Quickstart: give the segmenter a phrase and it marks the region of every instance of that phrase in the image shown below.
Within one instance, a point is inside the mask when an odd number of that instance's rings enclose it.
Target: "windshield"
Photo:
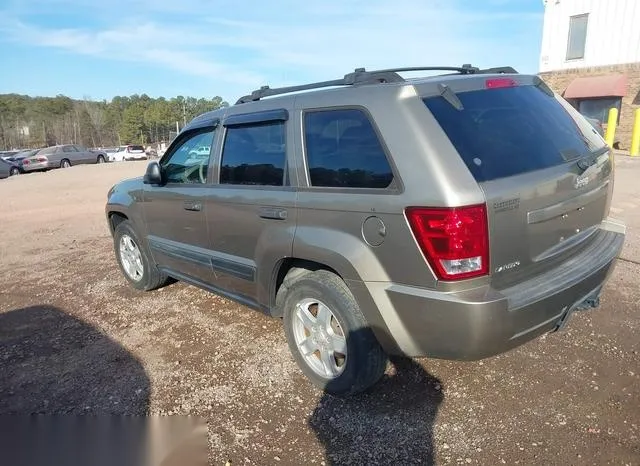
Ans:
[[[534,86],[518,86],[514,87],[462,92],[457,94],[464,108],[460,111],[440,96],[425,98],[424,102],[445,132],[475,178],[479,182],[517,175],[554,166],[585,156],[605,146],[604,140],[587,133],[592,129],[588,123],[571,116],[568,110],[554,97],[546,94]]]

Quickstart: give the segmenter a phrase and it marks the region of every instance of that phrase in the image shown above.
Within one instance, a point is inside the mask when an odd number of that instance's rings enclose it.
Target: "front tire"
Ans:
[[[117,261],[121,271],[129,283],[138,290],[149,291],[162,287],[169,283],[170,279],[158,270],[147,249],[140,240],[131,223],[129,220],[124,220],[116,226],[114,233],[114,249]]]
[[[105,163],[105,159],[103,155],[99,155],[97,158],[97,163],[100,164]]]
[[[16,167],[13,167],[10,169],[9,176],[16,176],[20,174],[20,170]]]
[[[368,325],[355,299],[342,279],[327,270],[320,270],[305,273],[290,284],[285,280],[287,290],[283,302],[284,314],[283,319],[284,329],[290,350],[298,366],[314,385],[328,393],[341,396],[359,393],[374,385],[383,376],[387,362],[387,356]]]

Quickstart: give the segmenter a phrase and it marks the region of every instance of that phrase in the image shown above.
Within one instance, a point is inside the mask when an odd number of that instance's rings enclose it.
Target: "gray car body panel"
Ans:
[[[345,280],[382,345],[389,353],[457,359],[478,359],[505,351],[555,327],[564,313],[599,291],[611,273],[624,239],[624,226],[607,218],[613,186],[613,166],[610,152],[605,147],[585,178],[574,162],[507,178],[478,183],[422,99],[440,94],[443,84],[457,93],[481,89],[489,76],[450,75],[396,83],[354,86],[281,96],[237,105],[204,114],[190,121],[159,162],[169,157],[184,135],[205,126],[217,127],[210,154],[208,183],[191,186],[149,186],[138,180],[119,185],[110,193],[107,214],[113,210],[134,219],[156,262],[169,274],[276,316],[282,314],[275,302],[275,288],[281,265],[295,259],[332,269]],[[360,109],[367,115],[379,138],[394,173],[394,182],[386,189],[330,188],[310,186],[302,122],[306,112],[342,108]],[[419,248],[404,213],[407,206],[453,207],[487,204],[491,269],[487,276],[451,282],[438,280]],[[258,119],[269,112],[286,112],[287,186],[235,186],[218,184],[226,121]],[[602,147],[602,138],[593,131],[589,123],[557,96],[593,147]],[[202,202],[202,210],[193,215],[179,211],[184,200]],[[525,75],[511,76],[521,85],[533,85],[538,78]],[[595,253],[601,260],[588,261]]]

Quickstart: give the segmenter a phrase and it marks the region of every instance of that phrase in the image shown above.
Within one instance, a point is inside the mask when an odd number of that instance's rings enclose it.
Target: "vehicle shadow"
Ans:
[[[410,358],[392,357],[391,363],[382,379],[374,386],[364,393],[343,398],[324,393],[309,420],[309,425],[325,449],[327,465],[347,464],[435,464],[433,437],[433,431],[439,407],[444,399],[444,392],[440,381],[426,371],[416,362]],[[325,389],[331,390],[330,383]]]
[[[38,305],[0,313],[0,451],[5,464],[27,464],[34,466],[56,464],[71,466],[89,464],[97,466],[118,465],[188,466],[206,464],[207,452],[207,430],[202,419],[189,416],[149,416],[151,382],[141,362],[125,348],[95,327],[53,306]]]
[[[94,327],[53,306],[38,305],[0,313],[0,360],[2,364],[2,375],[0,379],[0,414],[147,414],[149,405],[150,381],[141,363],[122,346]]]

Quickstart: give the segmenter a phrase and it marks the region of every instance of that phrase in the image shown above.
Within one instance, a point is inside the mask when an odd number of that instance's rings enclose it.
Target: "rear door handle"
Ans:
[[[286,209],[270,207],[260,207],[258,213],[259,217],[267,219],[286,220],[288,214]]]
[[[202,203],[201,202],[193,201],[185,201],[183,205],[184,209],[190,211],[201,211],[202,207]]]

